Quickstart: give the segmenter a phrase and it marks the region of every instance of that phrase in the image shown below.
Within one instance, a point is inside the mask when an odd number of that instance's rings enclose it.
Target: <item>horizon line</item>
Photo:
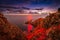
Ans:
[[[40,14],[3,14],[6,15],[42,15]]]

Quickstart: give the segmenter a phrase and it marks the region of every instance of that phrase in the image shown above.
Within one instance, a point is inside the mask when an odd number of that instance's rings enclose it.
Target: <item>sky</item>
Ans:
[[[35,8],[43,8],[41,7],[46,8],[56,8],[60,7],[60,0],[0,0],[0,6],[6,6],[10,7],[8,6],[17,7],[21,7],[22,5],[22,7]]]

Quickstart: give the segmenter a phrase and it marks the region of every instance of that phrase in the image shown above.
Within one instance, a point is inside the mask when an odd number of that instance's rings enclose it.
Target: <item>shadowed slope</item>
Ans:
[[[20,28],[14,25],[10,24],[7,20],[3,15],[3,14],[0,13],[0,40],[26,40],[26,38],[22,31],[21,32]]]

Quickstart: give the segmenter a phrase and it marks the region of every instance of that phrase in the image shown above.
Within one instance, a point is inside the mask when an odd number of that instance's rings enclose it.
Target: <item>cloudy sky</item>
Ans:
[[[18,7],[25,6],[23,7],[34,8],[38,8],[41,7],[39,8],[43,7],[47,7],[52,8],[50,7],[55,8],[53,7],[57,8],[55,7],[60,7],[60,0],[0,0],[0,6],[4,6],[2,5],[7,6]]]

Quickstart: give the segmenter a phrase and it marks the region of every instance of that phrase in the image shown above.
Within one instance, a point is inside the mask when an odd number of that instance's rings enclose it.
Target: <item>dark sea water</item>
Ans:
[[[29,15],[4,15],[10,23],[11,23],[18,26],[19,27],[23,30],[27,30],[27,25],[25,23],[26,21],[30,21],[28,20],[29,18],[28,19]],[[33,16],[29,19],[32,20],[33,20],[33,21],[39,18],[45,17],[47,15],[31,15]]]

